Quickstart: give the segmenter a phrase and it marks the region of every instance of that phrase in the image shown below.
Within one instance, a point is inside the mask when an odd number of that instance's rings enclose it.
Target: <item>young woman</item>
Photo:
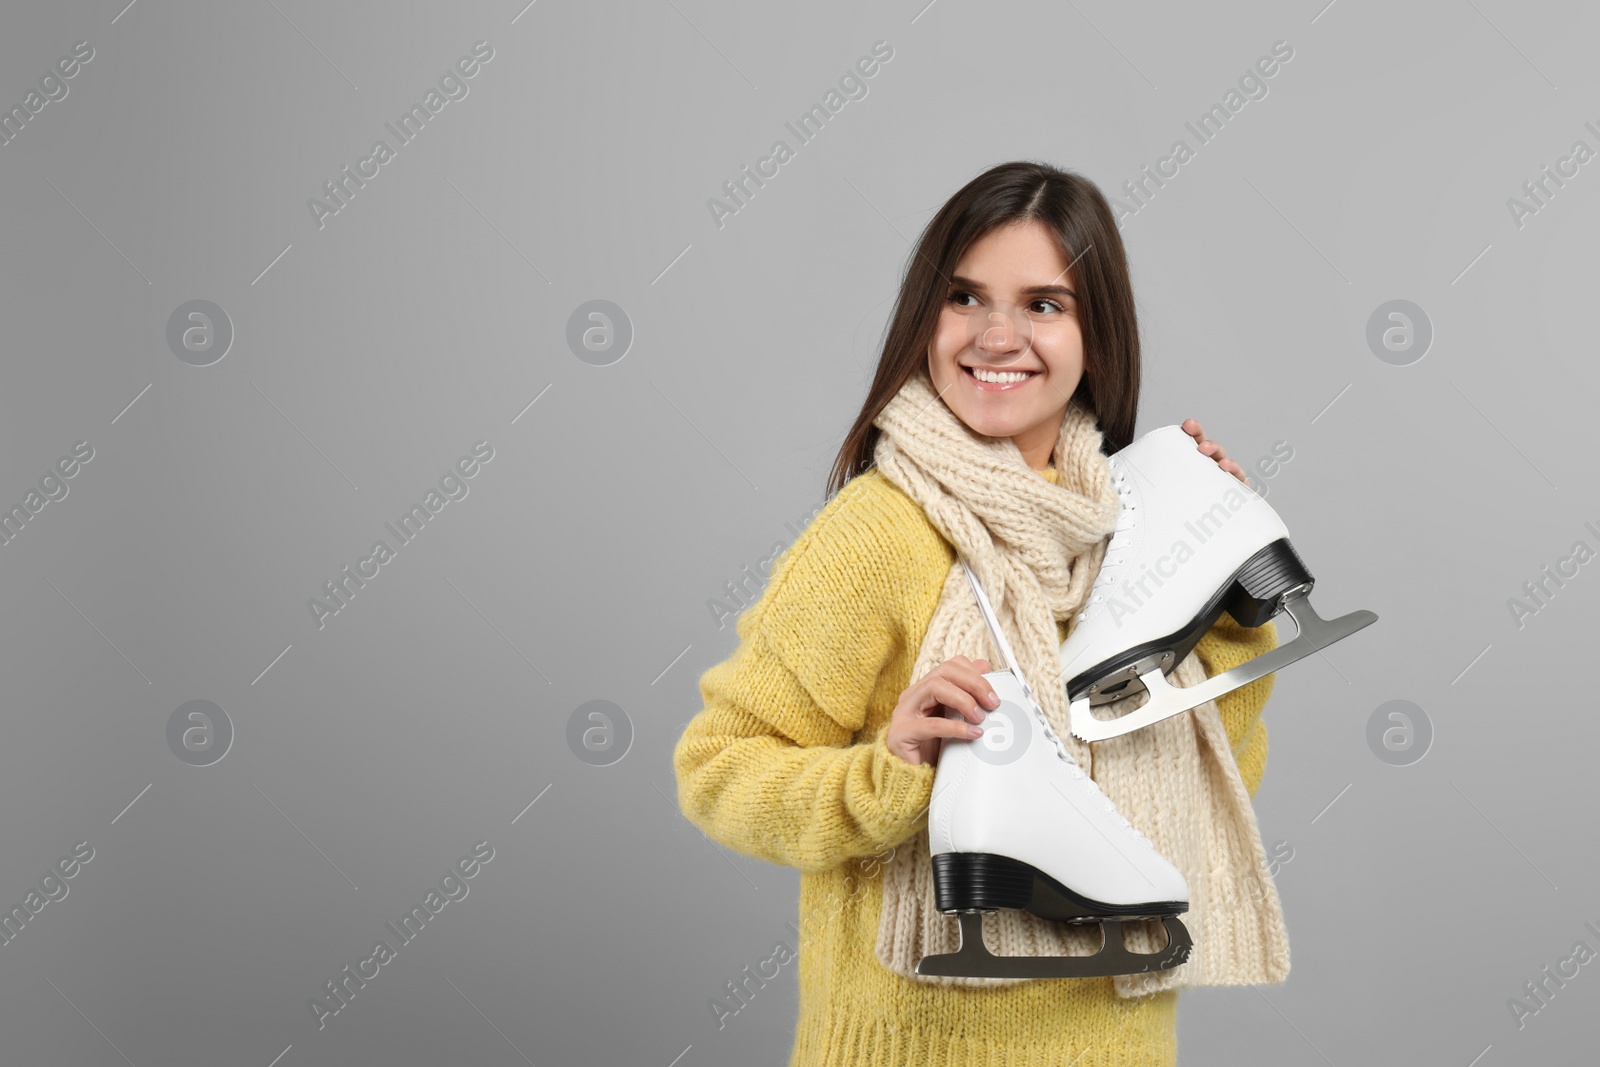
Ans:
[[[673,751],[681,810],[709,836],[737,851],[802,870],[799,939],[800,1012],[790,1067],[899,1067],[916,1063],[1100,1067],[1174,1063],[1177,986],[1283,981],[1288,945],[1250,801],[1264,772],[1266,733],[1259,722],[1272,674],[1186,713],[1091,747],[1070,736],[1058,651],[1091,595],[1123,510],[1106,458],[1132,442],[1140,379],[1138,328],[1123,247],[1107,201],[1087,179],[1040,163],[995,166],[956,193],[932,219],[910,258],[871,389],[830,473],[828,504],[777,562],[765,591],[738,619],[739,648],[699,680],[704,706]],[[934,907],[926,819],[942,737],[971,737],[996,699],[984,679],[991,645],[961,561],[972,565],[1055,732],[1114,804],[1187,878],[1194,951],[1181,967],[1131,976],[1065,979],[932,978],[914,973],[921,956],[954,950],[956,921]],[[1089,955],[1101,944],[1097,929],[1006,911],[988,947],[1000,955]],[[1174,673],[1175,684],[1192,685],[1276,646],[1275,627],[1241,628],[1225,613]],[[1195,446],[1243,482],[1243,470],[1190,419]]]

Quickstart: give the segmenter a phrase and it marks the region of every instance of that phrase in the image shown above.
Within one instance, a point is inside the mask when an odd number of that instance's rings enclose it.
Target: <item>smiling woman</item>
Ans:
[[[910,254],[869,391],[829,477],[830,502],[778,562],[763,592],[738,618],[739,649],[700,680],[703,707],[673,750],[683,814],[716,842],[801,871],[801,915],[829,914],[821,927],[798,929],[800,1009],[790,1067],[1163,1066],[1175,1062],[1178,986],[1281,982],[1287,973],[1287,941],[1276,896],[1265,881],[1260,899],[1226,895],[1266,864],[1250,801],[1266,758],[1259,718],[1268,688],[1242,689],[1092,751],[1072,735],[1060,654],[1119,531],[1132,528],[1110,457],[1132,444],[1139,389],[1139,335],[1130,276],[1115,217],[1100,190],[1081,176],[1042,163],[1008,162],[984,172],[956,192],[929,223]],[[950,747],[1036,720],[1052,749],[1007,777],[1019,805],[987,805],[975,817],[1013,842],[1034,834],[1043,853],[1062,857],[1070,908],[1029,878],[1020,848],[933,854],[933,795],[963,772]],[[1258,656],[1275,645],[1273,627],[1213,629],[1179,666],[1192,679]],[[1121,822],[1128,852],[1072,837],[1085,823],[1050,817],[1058,798]],[[1000,675],[1031,681],[1037,719],[1008,719],[992,686]],[[983,965],[965,950],[972,919],[994,918]],[[1183,424],[1201,453],[1240,477],[1217,442],[1206,441],[1198,422]],[[889,857],[847,896],[852,861]],[[1195,938],[1172,941],[1193,895]],[[980,581],[994,606],[983,616],[973,594]]]
[[[1040,221],[1031,219],[996,229],[973,244],[958,262],[928,353],[929,373],[943,400],[969,428],[986,436],[1012,438],[1033,470],[1047,467],[1068,404],[1084,373],[1084,348],[1068,266],[1057,241]]]
[[[909,262],[883,344],[878,372],[829,474],[828,493],[835,493],[853,476],[871,468],[879,432],[873,422],[908,378],[924,371],[941,397],[974,433],[1013,439],[1034,471],[1049,462],[1050,416],[1057,431],[1069,402],[1093,414],[1107,456],[1132,443],[1141,381],[1141,351],[1134,296],[1124,248],[1110,207],[1094,184],[1040,163],[1001,164],[973,181],[931,220]],[[966,366],[1000,372],[1036,371],[1037,377],[1010,389],[984,389]]]

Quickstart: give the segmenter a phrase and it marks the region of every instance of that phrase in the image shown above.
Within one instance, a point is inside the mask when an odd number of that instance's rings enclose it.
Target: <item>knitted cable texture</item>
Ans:
[[[1071,626],[1086,602],[1120,511],[1095,418],[1075,402],[1068,405],[1053,454],[1057,485],[1036,476],[1011,439],[979,436],[964,426],[921,372],[911,378],[874,421],[882,432],[874,453],[875,466],[910,498],[957,551],[912,670],[913,682],[956,654],[1000,662],[959,559],[971,563],[1055,733],[1114,805],[1182,872],[1190,888],[1190,911],[1183,917],[1195,944],[1188,960],[1176,968],[1114,978],[1116,992],[1125,999],[1186,986],[1282,982],[1289,969],[1287,932],[1251,803],[1215,701],[1125,735],[1088,745],[1071,735],[1058,653],[1058,623]],[[923,956],[955,951],[960,940],[957,920],[936,910],[925,813],[914,837],[884,865],[876,956],[888,970],[923,984],[991,986],[1062,980],[917,976],[915,966]],[[1090,955],[1101,945],[1098,927],[1052,922],[1020,910],[1003,910],[985,918],[989,948],[998,955]],[[1158,921],[1123,924],[1129,950],[1148,953],[1165,943]],[[1175,686],[1188,687],[1205,680],[1206,670],[1192,651],[1171,675]],[[1112,710],[1134,710],[1149,700],[1144,690],[1111,705]]]

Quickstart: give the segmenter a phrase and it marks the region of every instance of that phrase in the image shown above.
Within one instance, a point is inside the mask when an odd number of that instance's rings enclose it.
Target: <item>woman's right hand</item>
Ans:
[[[983,675],[991,669],[987,660],[956,656],[941,663],[903,691],[893,712],[886,738],[887,748],[912,765],[937,763],[941,737],[976,738],[983,732],[975,724],[982,722],[986,714],[983,708],[997,708],[1000,701]],[[945,707],[956,709],[964,718],[945,718]]]

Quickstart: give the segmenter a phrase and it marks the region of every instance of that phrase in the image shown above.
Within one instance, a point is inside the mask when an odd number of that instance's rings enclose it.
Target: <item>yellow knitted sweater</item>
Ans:
[[[885,747],[887,728],[957,554],[913,502],[874,467],[848,481],[777,561],[762,595],[738,616],[736,652],[699,678],[704,707],[688,724],[673,753],[680,808],[711,839],[742,853],[802,871],[798,933],[799,1015],[789,1067],[1067,1067],[1155,1067],[1176,1062],[1176,990],[1128,1001],[1115,996],[1111,978],[1041,980],[1000,987],[942,986],[912,982],[883,967],[874,953],[881,908],[881,864],[925,822],[936,766],[909,764]],[[1270,674],[1216,700],[1246,787],[1254,797],[1264,771],[1268,743],[1260,715],[1275,678]],[[1210,677],[1277,645],[1275,624],[1243,629],[1225,613],[1194,649]],[[1054,467],[1040,473],[1054,483]]]

